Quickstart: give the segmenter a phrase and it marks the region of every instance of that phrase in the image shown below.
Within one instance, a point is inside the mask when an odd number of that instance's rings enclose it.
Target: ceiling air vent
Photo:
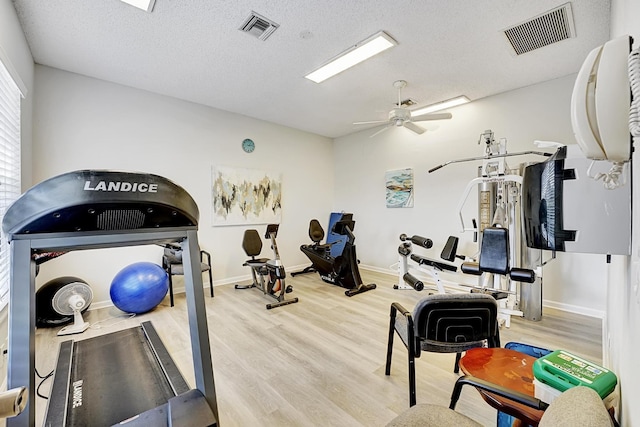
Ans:
[[[261,40],[265,40],[277,29],[279,25],[272,21],[252,11],[250,15],[244,22],[240,27],[239,30],[243,31],[256,37]]]
[[[545,46],[564,40],[575,37],[575,33],[572,12],[570,3],[568,3],[556,8],[522,23],[504,30],[504,33],[509,43],[517,55],[520,55]]]

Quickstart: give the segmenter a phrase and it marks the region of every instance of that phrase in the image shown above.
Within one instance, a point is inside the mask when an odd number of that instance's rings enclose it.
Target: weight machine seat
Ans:
[[[508,274],[510,269],[509,262],[509,242],[508,231],[506,228],[492,227],[488,227],[483,230],[479,261],[479,267],[481,271],[486,272],[504,275]]]
[[[509,238],[507,229],[498,227],[486,227],[482,233],[482,241],[478,263],[466,262],[462,263],[461,270],[464,273],[480,276],[485,272],[503,275],[508,275],[514,281],[529,283],[533,283],[536,278],[534,270],[519,268],[510,268],[509,261]]]

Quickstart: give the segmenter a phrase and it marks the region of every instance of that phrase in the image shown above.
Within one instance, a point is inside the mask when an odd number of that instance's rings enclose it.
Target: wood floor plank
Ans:
[[[347,298],[343,289],[322,282],[316,273],[287,278],[287,284],[294,286],[294,292],[286,297],[299,297],[298,303],[267,310],[265,304],[274,301],[255,289],[236,290],[233,285],[216,286],[216,298],[205,297],[221,426],[225,427],[240,426],[316,426],[320,425],[383,426],[408,407],[408,381],[406,351],[399,339],[395,340],[391,376],[385,376],[384,369],[390,303],[398,301],[410,310],[424,294],[411,290],[393,290],[395,277],[362,269],[363,281],[378,284],[378,289]],[[510,328],[501,329],[501,342],[516,341],[549,348],[564,348],[597,363],[601,362],[602,325],[600,320],[554,310],[545,310],[540,323],[513,318]],[[193,384],[192,360],[185,300],[183,295],[176,295],[175,307],[170,307],[167,299],[152,312],[129,319],[115,308],[88,311],[85,315],[86,321],[103,323],[74,338],[83,339],[138,325],[142,320],[151,320],[188,383]],[[458,375],[453,373],[454,355],[425,353],[416,361],[418,402],[433,403],[448,406],[451,390]],[[41,374],[54,369],[59,342],[70,338],[56,337],[56,329],[38,329],[36,335],[36,364]],[[473,389],[464,390],[457,410],[486,425],[495,425],[496,414]],[[37,397],[36,407],[39,424],[44,418],[46,400]],[[50,379],[41,386],[42,394],[49,394]]]

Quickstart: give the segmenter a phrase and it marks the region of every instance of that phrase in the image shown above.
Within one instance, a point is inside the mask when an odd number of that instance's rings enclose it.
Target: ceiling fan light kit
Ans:
[[[147,12],[152,12],[153,8],[155,4],[155,0],[120,0],[123,2],[138,8]]]
[[[355,122],[353,125],[386,123],[387,124],[369,137],[376,136],[393,126],[400,127],[404,127],[419,135],[423,133],[427,130],[413,122],[417,121],[438,120],[449,119],[453,116],[449,113],[430,114],[425,112],[428,108],[433,108],[429,111],[437,111],[455,105],[447,102],[453,101],[451,100],[436,104],[413,111],[409,110],[407,104],[402,102],[401,91],[408,83],[403,80],[398,80],[393,83],[394,88],[398,90],[398,101],[395,108],[390,111],[387,120],[366,121],[362,122]],[[467,100],[457,100],[459,106],[462,103],[469,102],[468,98],[464,97],[459,97]],[[417,111],[421,114],[416,114]]]
[[[433,104],[414,110],[411,113],[413,117],[438,111],[445,109],[450,108],[470,102],[469,98],[465,96],[461,96],[454,98]]]
[[[316,70],[306,75],[305,78],[318,83],[338,74],[343,71],[392,47],[397,45],[397,42],[390,36],[383,31],[380,31],[338,55]]]

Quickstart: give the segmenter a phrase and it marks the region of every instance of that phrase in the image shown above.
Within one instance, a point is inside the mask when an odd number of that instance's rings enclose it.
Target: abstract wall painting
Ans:
[[[282,178],[281,173],[274,173],[268,171],[215,166],[212,169],[212,222],[214,226],[280,223],[282,210]]]
[[[414,187],[413,169],[411,168],[388,171],[385,173],[386,191],[386,204],[387,208],[412,208],[414,203]]]

